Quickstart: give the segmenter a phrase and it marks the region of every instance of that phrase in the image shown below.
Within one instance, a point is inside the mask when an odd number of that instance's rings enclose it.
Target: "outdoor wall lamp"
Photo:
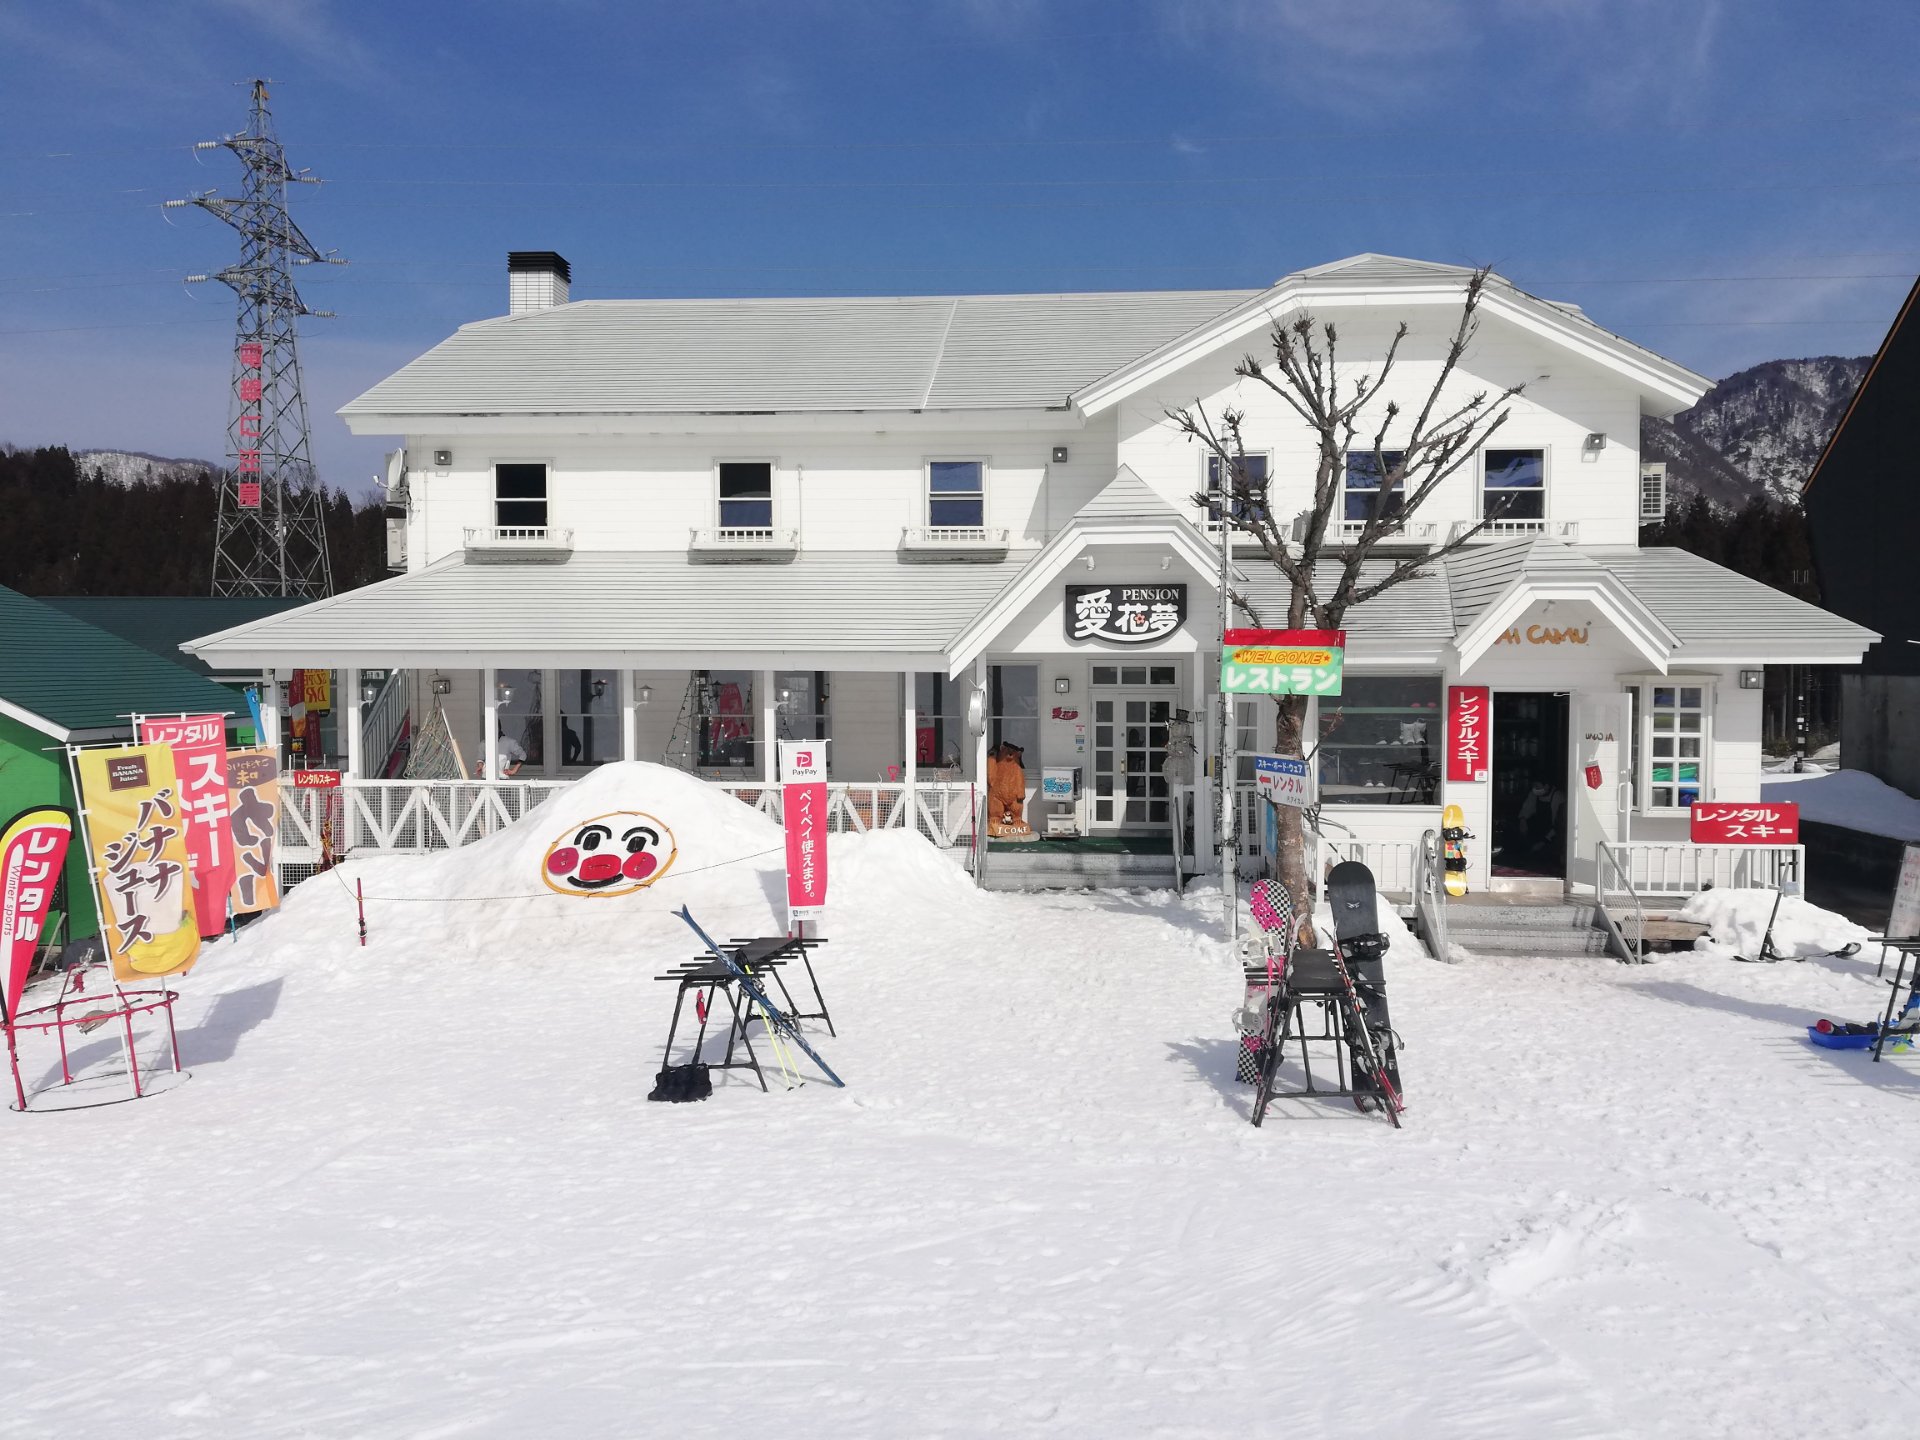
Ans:
[[[513,695],[513,688],[505,682],[498,682],[496,688],[498,703],[506,704],[511,702]]]
[[[1060,695],[1070,693],[1071,686],[1070,677],[1062,676],[1054,679],[1054,691]]]
[[[363,704],[371,704],[378,698],[379,686],[373,681],[369,679],[361,681],[361,700]]]
[[[450,693],[452,686],[451,680],[446,676],[436,673],[431,677],[430,684],[431,693],[437,696],[443,696]]]
[[[1170,568],[1171,562],[1171,557],[1167,555],[1162,555],[1160,562],[1160,569],[1164,572]]]
[[[1084,567],[1089,571],[1094,570],[1096,565],[1095,558],[1091,555],[1087,555],[1083,557]]]
[[[596,700],[604,697],[607,687],[606,679],[597,677],[591,681],[592,696]]]
[[[1582,448],[1582,462],[1594,462],[1607,445],[1607,435],[1602,432],[1588,432],[1584,438]]]
[[[638,690],[637,704],[641,706],[645,706],[650,704],[651,696],[651,687],[648,685],[642,685]]]

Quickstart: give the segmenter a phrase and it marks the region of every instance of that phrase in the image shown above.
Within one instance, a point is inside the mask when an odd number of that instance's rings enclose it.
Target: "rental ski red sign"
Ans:
[[[1486,781],[1489,773],[1490,692],[1487,686],[1453,686],[1448,689],[1448,714],[1446,778],[1449,783],[1469,783]]]
[[[0,834],[0,966],[4,1005],[0,1012],[9,1021],[15,1017],[30,965],[50,912],[73,829],[72,815],[60,808],[44,807],[28,810],[15,817]]]
[[[1695,802],[1690,808],[1690,839],[1695,843],[1722,844],[1798,844],[1799,809],[1797,803],[1756,802]]]
[[[828,801],[824,741],[779,741],[779,759],[785,834],[789,909],[797,917],[817,912],[824,907],[827,888],[827,821]]]
[[[172,751],[194,884],[194,902],[200,937],[218,936],[226,928],[228,899],[234,883],[235,867],[230,830],[225,718],[217,714],[164,719],[143,716],[138,723],[141,744],[166,746]]]

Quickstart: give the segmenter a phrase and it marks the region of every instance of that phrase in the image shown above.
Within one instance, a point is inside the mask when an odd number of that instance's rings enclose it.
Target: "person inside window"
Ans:
[[[500,776],[495,778],[509,778],[516,775],[527,759],[527,750],[502,730],[497,737],[497,750]],[[485,778],[486,763],[484,757],[475,764],[476,777]]]

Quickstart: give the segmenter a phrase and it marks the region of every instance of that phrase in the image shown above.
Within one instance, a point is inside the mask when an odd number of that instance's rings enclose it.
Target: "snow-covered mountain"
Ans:
[[[202,460],[160,457],[142,452],[125,452],[106,450],[85,450],[74,453],[75,464],[83,475],[91,475],[125,486],[155,483],[166,480],[195,478],[209,475],[219,468],[216,463]]]
[[[1670,487],[1675,494],[1702,493],[1719,503],[1736,508],[1756,494],[1797,505],[1800,487],[1864,376],[1870,358],[1823,357],[1768,361],[1720,380],[1698,404],[1669,421],[1642,419],[1642,458],[1668,462]]]

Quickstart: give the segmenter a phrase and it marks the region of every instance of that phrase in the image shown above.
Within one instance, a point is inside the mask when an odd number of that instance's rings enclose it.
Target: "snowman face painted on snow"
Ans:
[[[643,812],[612,812],[574,826],[549,846],[542,860],[542,880],[557,893],[584,896],[620,896],[646,888],[666,872],[678,854],[672,832],[655,817]]]

